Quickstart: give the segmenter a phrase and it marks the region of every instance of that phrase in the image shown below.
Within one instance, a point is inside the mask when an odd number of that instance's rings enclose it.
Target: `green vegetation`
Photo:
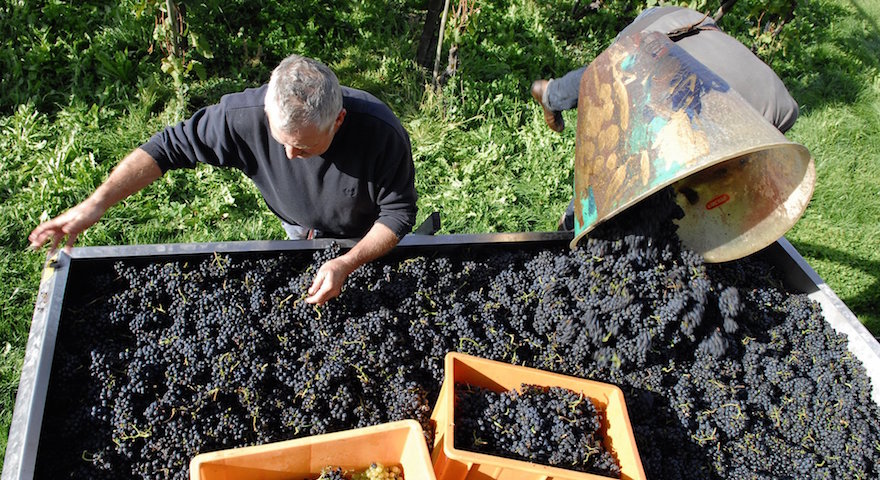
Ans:
[[[28,252],[26,236],[37,224],[85,198],[123,156],[163,126],[217,100],[223,94],[263,83],[277,61],[295,51],[329,63],[343,83],[372,92],[390,105],[410,132],[416,161],[420,219],[435,211],[443,212],[443,233],[553,230],[571,194],[576,111],[564,114],[569,127],[560,135],[547,129],[527,90],[533,78],[557,76],[594,58],[647,2],[612,1],[576,20],[571,14],[576,0],[482,0],[461,36],[451,36],[460,45],[458,70],[440,92],[430,88],[431,73],[414,61],[424,18],[424,0],[311,1],[285,2],[240,0],[185,2],[190,47],[174,58],[167,48],[167,33],[156,27],[166,2],[140,0],[63,2],[0,0],[0,279],[0,456],[3,452],[45,252]],[[775,38],[758,26],[762,1],[741,0],[720,24],[756,50],[777,70],[801,105],[801,118],[787,136],[811,149],[819,172],[816,191],[807,212],[787,237],[870,330],[880,335],[880,178],[880,4],[866,0],[815,0],[798,4],[795,17]],[[81,246],[285,238],[282,229],[249,182],[236,172],[201,168],[170,174],[113,209],[77,241]],[[714,3],[694,2],[697,8],[714,9]],[[169,58],[178,60],[179,70],[168,69]]]
[[[880,163],[880,47],[880,3],[863,0],[813,3],[804,22],[817,30],[819,41],[802,45],[795,61],[786,64],[793,94],[802,106],[802,116],[788,135],[791,139],[807,146],[815,158],[817,169],[817,186],[809,208],[787,237],[810,264],[876,337],[880,334],[880,250],[876,249],[880,235],[880,178],[877,174]]]

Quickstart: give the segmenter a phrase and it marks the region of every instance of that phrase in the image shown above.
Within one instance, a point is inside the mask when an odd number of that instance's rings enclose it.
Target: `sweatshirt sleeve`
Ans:
[[[397,136],[393,136],[389,141],[389,146],[386,151],[390,158],[389,167],[381,176],[378,199],[379,214],[376,222],[385,225],[401,238],[411,231],[415,223],[417,211],[417,195],[414,183],[414,175],[415,171],[409,137],[404,132],[402,140]]]
[[[163,173],[171,169],[194,168],[199,162],[215,166],[245,169],[237,148],[234,135],[227,120],[227,109],[222,103],[199,109],[192,117],[157,133],[141,147],[154,158]]]

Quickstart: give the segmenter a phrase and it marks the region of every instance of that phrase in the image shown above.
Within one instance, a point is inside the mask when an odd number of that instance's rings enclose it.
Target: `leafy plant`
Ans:
[[[151,13],[156,19],[152,34],[152,38],[155,43],[149,48],[151,52],[154,45],[158,45],[164,54],[161,60],[161,71],[171,76],[176,94],[177,104],[175,108],[182,116],[184,112],[188,87],[185,83],[185,79],[193,70],[203,81],[206,77],[206,72],[202,63],[197,57],[212,59],[213,55],[207,44],[202,41],[198,33],[191,29],[185,16],[185,9],[174,0],[145,0],[136,13],[140,16]]]
[[[104,5],[100,2],[63,2],[43,0],[32,2],[4,2],[0,7],[0,31],[4,32],[0,54],[0,112],[9,115],[17,105],[30,102],[42,111],[55,111],[73,96],[103,105],[126,103],[138,85],[131,80],[149,75],[149,66],[140,62],[146,54],[146,26],[131,13],[132,0],[125,0],[112,7]]]

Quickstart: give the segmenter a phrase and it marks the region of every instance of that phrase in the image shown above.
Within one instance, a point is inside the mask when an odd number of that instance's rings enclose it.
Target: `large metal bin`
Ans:
[[[70,256],[62,253],[47,261],[40,284],[18,390],[2,473],[2,480],[33,479],[36,457],[60,316],[70,272],[79,269],[88,269],[96,263],[121,259],[199,256],[214,253],[250,253],[322,249],[330,245],[335,240],[319,239],[296,241],[260,241],[75,248]],[[880,405],[880,345],[847,307],[822,280],[790,243],[783,238],[768,247],[765,251],[782,273],[790,290],[806,293],[812,299],[821,304],[825,318],[834,329],[847,335],[851,352],[863,363],[872,383],[872,398]],[[569,245],[573,234],[562,232],[542,233],[524,233],[432,236],[426,235],[409,235],[402,240],[393,254],[402,255],[427,249],[435,250],[456,249],[464,247],[490,247],[503,244],[541,246]],[[352,240],[336,240],[344,248],[354,245]]]

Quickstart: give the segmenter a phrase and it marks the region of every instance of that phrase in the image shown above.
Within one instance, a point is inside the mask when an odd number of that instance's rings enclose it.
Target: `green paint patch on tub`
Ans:
[[[649,122],[645,123],[641,123],[633,127],[629,139],[629,153],[632,155],[650,149],[654,143],[658,134],[668,122],[665,118],[656,116]]]
[[[576,217],[575,219],[576,225],[576,232],[581,232],[588,226],[594,224],[598,216],[597,208],[592,187],[588,187],[588,195],[584,198],[580,199],[582,214],[580,218]]]
[[[650,184],[651,188],[665,184],[674,179],[680,171],[682,167],[678,162],[669,160],[659,155],[652,160],[652,166],[653,166]],[[660,132],[668,123],[667,119],[659,117],[655,117],[652,121],[649,129],[651,133],[652,144],[655,141]]]
[[[665,127],[668,122],[665,118],[658,116],[652,119],[649,125],[649,130],[652,136],[652,139]]]
[[[647,124],[639,124],[634,126],[631,130],[628,143],[629,148],[629,152],[631,155],[648,149],[650,145],[649,130]]]
[[[669,182],[674,179],[681,170],[681,166],[674,162],[666,162],[665,159],[658,158],[653,161],[653,166],[654,166],[651,178],[650,185],[652,188]]]

